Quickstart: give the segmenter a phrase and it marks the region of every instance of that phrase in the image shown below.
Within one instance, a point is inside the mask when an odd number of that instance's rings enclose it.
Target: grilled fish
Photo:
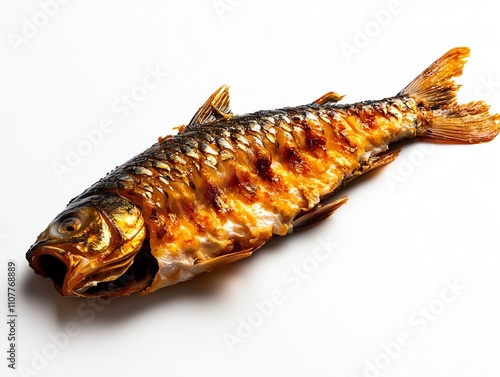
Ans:
[[[180,127],[178,134],[160,138],[153,146],[117,168],[71,201],[39,236],[26,255],[30,265],[41,276],[51,278],[56,288],[63,296],[116,297],[138,292],[144,294],[190,279],[196,275],[248,257],[275,235],[283,236],[297,228],[308,226],[327,217],[347,201],[345,196],[323,206],[320,201],[354,178],[394,160],[400,151],[388,149],[390,144],[408,138],[426,138],[437,142],[480,143],[492,140],[500,131],[500,115],[489,113],[489,106],[482,101],[458,105],[455,98],[459,87],[453,80],[462,73],[469,48],[454,48],[441,57],[394,97],[351,104],[338,104],[343,96],[330,92],[309,104],[236,116],[230,112],[228,86],[223,86],[213,93],[188,124]]]

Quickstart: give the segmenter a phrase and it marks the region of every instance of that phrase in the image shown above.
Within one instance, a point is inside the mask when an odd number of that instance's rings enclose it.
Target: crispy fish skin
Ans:
[[[347,105],[337,103],[343,97],[332,92],[307,105],[235,116],[229,111],[229,95],[227,86],[220,87],[198,111],[189,124],[181,127],[178,135],[161,138],[156,144],[116,169],[73,200],[69,205],[104,195],[116,195],[140,209],[146,231],[147,246],[159,266],[150,284],[130,289],[96,291],[91,294],[114,297],[138,291],[146,293],[189,279],[198,274],[249,256],[274,235],[286,235],[295,227],[309,225],[327,217],[347,200],[344,196],[327,206],[319,207],[320,201],[357,176],[394,160],[400,151],[388,149],[391,143],[408,138],[421,137],[443,142],[474,143],[490,141],[500,130],[498,114],[491,115],[483,102],[456,105],[456,93],[459,87],[453,81],[453,77],[460,75],[469,51],[466,47],[451,50],[432,65],[396,96],[378,101],[368,101]],[[37,244],[28,253],[28,259],[36,271],[50,277],[49,273],[33,262]],[[85,291],[75,292],[68,288],[63,294],[89,295]],[[99,285],[97,280],[88,286]]]
[[[405,138],[413,137],[417,135],[418,114],[415,99],[399,99],[359,104],[352,107],[314,104],[272,111],[266,111],[219,120],[208,125],[194,123],[175,136],[166,138],[112,173],[91,192],[95,193],[110,190],[127,198],[143,209],[153,253],[160,265],[160,270],[150,290],[191,278],[201,269],[218,257],[235,258],[245,257],[262,246],[273,234],[284,235],[291,231],[293,219],[300,213],[313,209],[321,199],[334,191],[346,179],[370,163],[372,156],[387,150],[389,143]]]

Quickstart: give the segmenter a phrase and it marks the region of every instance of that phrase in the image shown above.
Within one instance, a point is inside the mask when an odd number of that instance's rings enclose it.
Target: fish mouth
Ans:
[[[44,277],[48,277],[53,281],[55,286],[59,289],[61,289],[64,283],[65,277],[67,275],[68,267],[63,258],[59,256],[54,252],[53,248],[44,248],[43,251],[45,252],[32,253],[34,254],[33,258],[29,259],[31,267],[34,268],[37,273]]]
[[[144,290],[150,286],[159,268],[156,258],[152,255],[149,240],[145,239],[138,252],[131,257],[105,266],[96,265],[87,259],[71,252],[70,247],[48,246],[42,244],[36,244],[31,247],[26,256],[31,267],[41,276],[52,280],[57,291],[64,296],[76,296],[93,298],[100,297],[108,297],[112,298],[127,295]]]

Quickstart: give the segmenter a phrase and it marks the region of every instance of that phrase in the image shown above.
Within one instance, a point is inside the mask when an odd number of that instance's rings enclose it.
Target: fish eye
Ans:
[[[73,233],[77,231],[81,228],[81,220],[75,217],[69,217],[63,220],[62,220],[57,229],[59,233],[64,234],[68,234]]]

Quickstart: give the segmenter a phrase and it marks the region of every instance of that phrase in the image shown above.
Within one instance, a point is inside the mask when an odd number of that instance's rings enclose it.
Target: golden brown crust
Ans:
[[[500,131],[500,115],[489,113],[489,108],[484,102],[474,102],[462,105],[455,103],[458,87],[453,78],[460,75],[469,52],[466,47],[451,50],[435,62],[395,97],[346,105],[337,104],[343,97],[331,91],[308,105],[236,116],[230,112],[228,86],[222,86],[208,98],[187,126],[178,126],[178,135],[159,138],[158,143],[113,171],[74,200],[60,216],[77,211],[84,216],[100,201],[105,200],[106,208],[97,206],[108,220],[102,227],[97,221],[91,231],[108,241],[99,247],[92,236],[64,243],[61,237],[49,237],[51,226],[43,233],[27,254],[31,264],[42,275],[51,277],[60,288],[65,280],[75,279],[76,294],[113,297],[137,291],[145,293],[188,279],[199,273],[248,257],[274,235],[284,235],[292,231],[294,226],[307,226],[327,217],[347,200],[343,198],[324,206],[317,204],[340,186],[369,171],[394,160],[400,151],[388,150],[389,143],[418,136],[442,142],[476,143],[492,140]],[[94,266],[87,256],[79,258],[91,267],[86,276],[70,271],[64,276],[69,257],[75,258],[79,251],[88,249],[99,256]],[[123,253],[117,263],[108,268],[114,249]],[[59,258],[58,268],[47,267],[47,259]],[[113,213],[121,221],[111,221]],[[71,294],[69,287],[63,294]]]
[[[390,142],[416,135],[417,111],[414,100],[397,98],[376,102],[366,102],[353,105],[311,105],[233,117],[201,125],[191,124],[173,138],[166,138],[112,173],[106,181],[107,188],[131,200],[143,209],[153,254],[161,263],[187,266],[197,264],[240,250],[255,251],[274,235],[286,235],[291,229],[293,219],[302,211],[310,210],[360,169],[364,168],[370,157],[386,150]],[[172,268],[172,272],[157,279],[156,285],[170,284],[189,276],[189,272],[179,273],[178,269]]]

